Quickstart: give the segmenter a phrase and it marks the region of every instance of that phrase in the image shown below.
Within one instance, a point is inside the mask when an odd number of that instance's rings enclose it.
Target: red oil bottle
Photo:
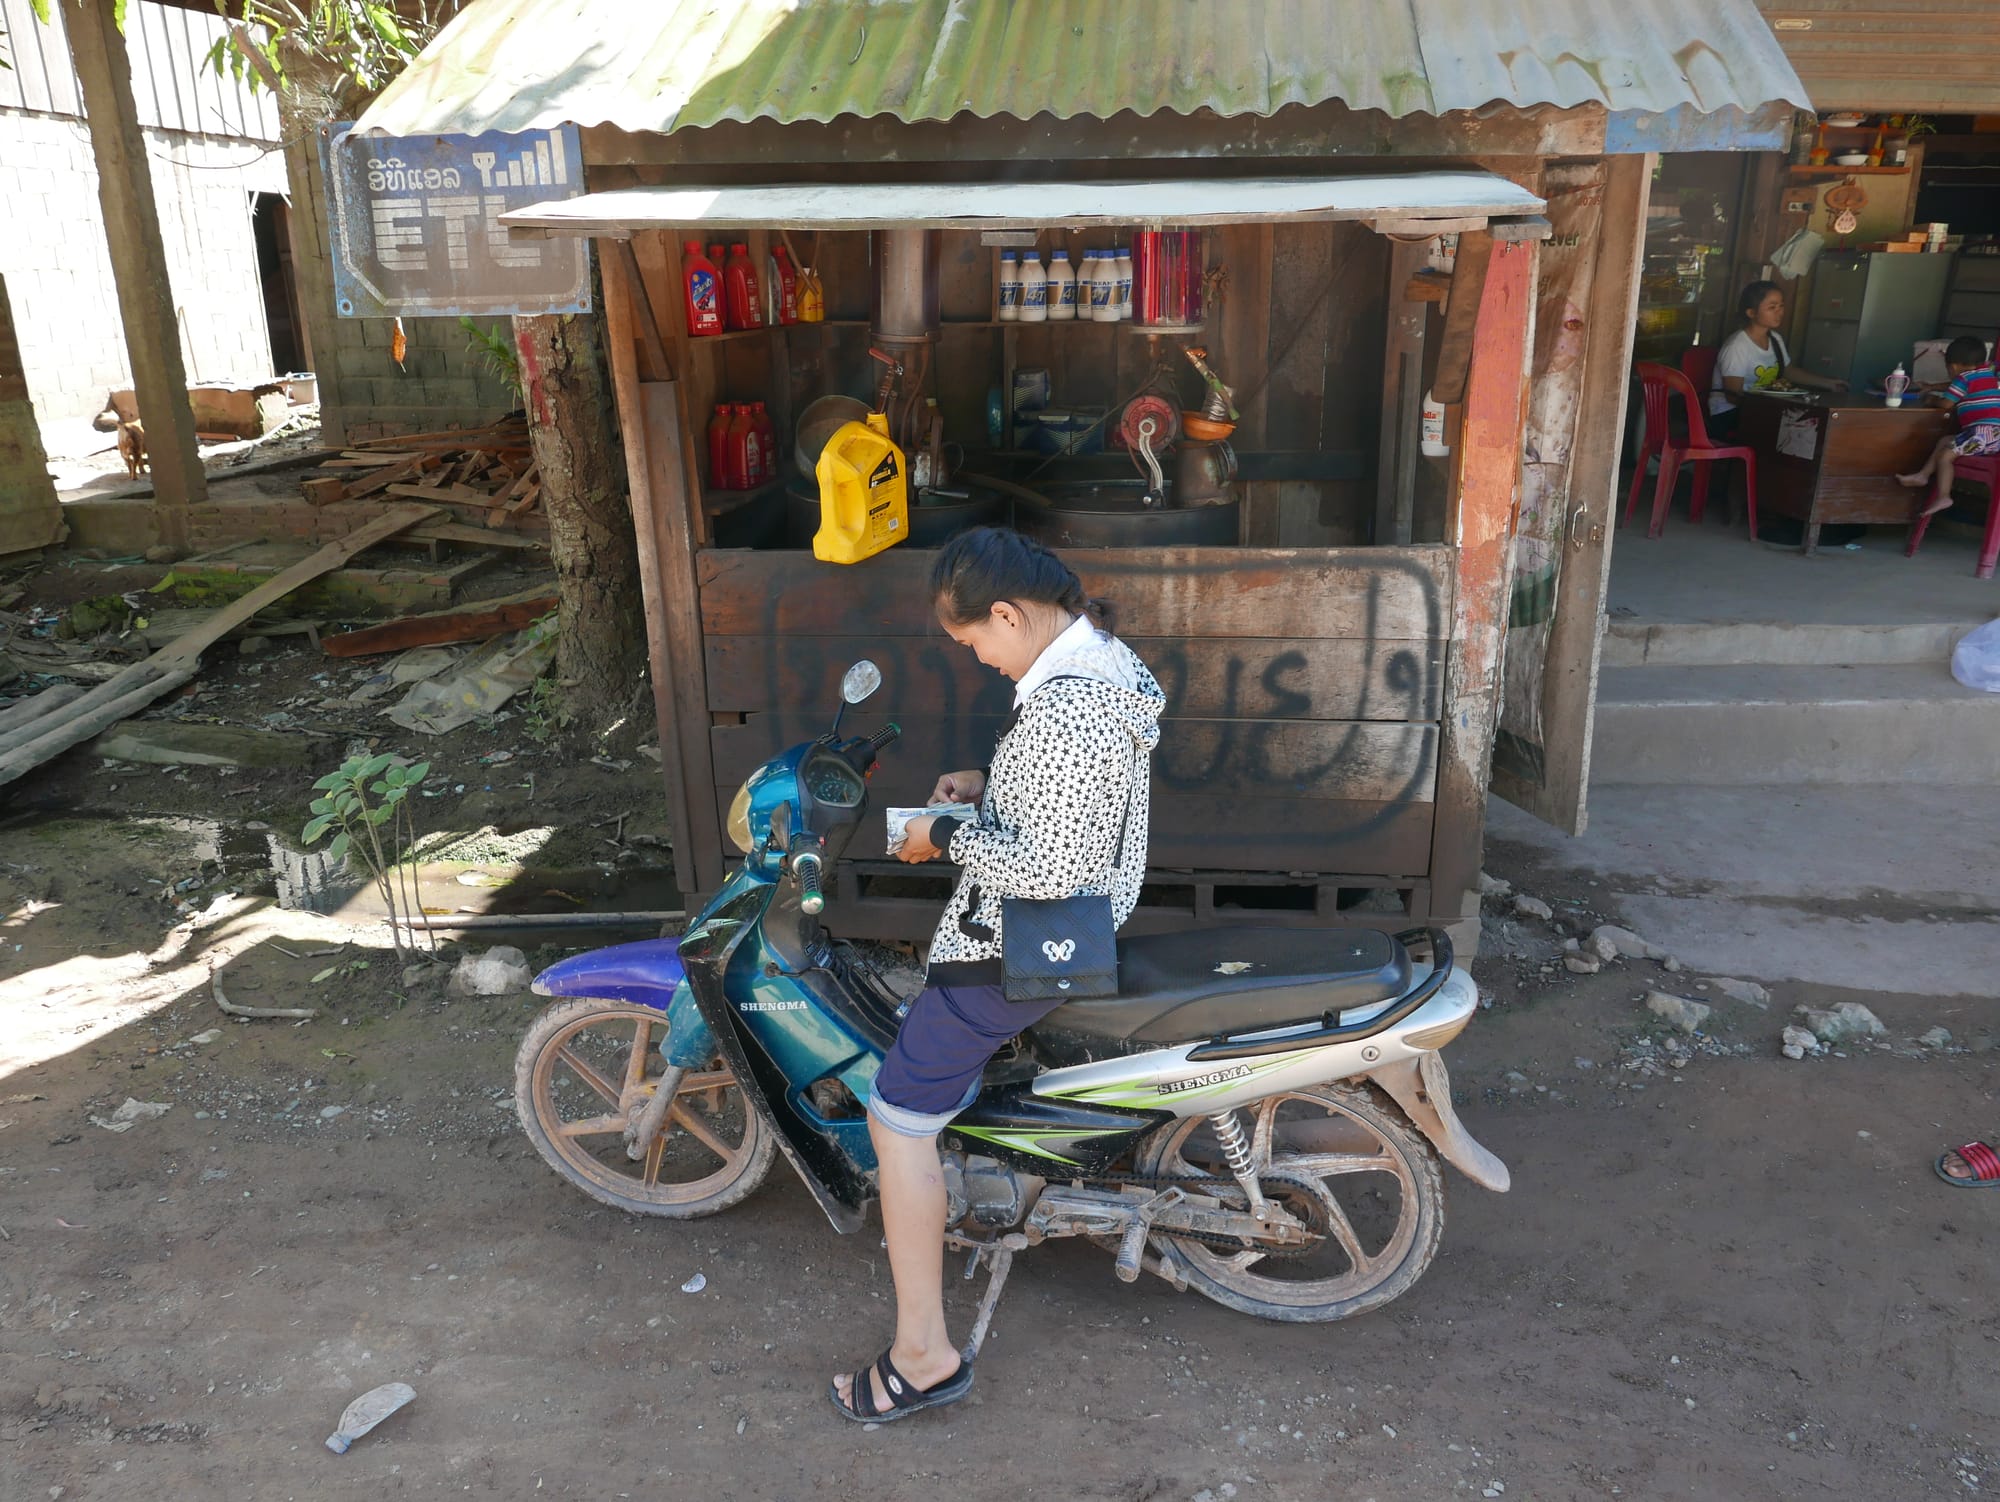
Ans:
[[[703,255],[699,242],[690,240],[684,243],[683,278],[688,330],[692,337],[710,336],[724,332],[722,277],[715,264]]]
[[[729,476],[728,437],[731,409],[727,404],[717,404],[707,426],[708,482],[713,489],[733,489]]]
[[[762,326],[761,298],[756,270],[749,256],[746,244],[740,242],[731,245],[723,275],[725,320],[727,327],[733,330],[755,329]]]
[[[767,411],[765,402],[751,403],[752,422],[757,434],[760,469],[753,481],[751,489],[778,479],[775,425]]]
[[[733,409],[728,431],[728,460],[731,478],[728,488],[742,490],[754,489],[762,464],[760,440],[749,404],[736,404]]]

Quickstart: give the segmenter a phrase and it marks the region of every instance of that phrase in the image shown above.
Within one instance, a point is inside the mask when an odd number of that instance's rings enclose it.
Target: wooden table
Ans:
[[[1939,437],[1951,429],[1947,412],[1909,398],[1901,408],[1889,409],[1881,398],[1863,395],[1815,393],[1805,397],[1746,391],[1740,399],[1741,419],[1737,441],[1752,447],[1757,456],[1759,510],[1795,518],[1805,525],[1803,551],[1814,553],[1821,527],[1830,523],[1909,524],[1918,492],[1902,486],[1895,476],[1920,468]]]

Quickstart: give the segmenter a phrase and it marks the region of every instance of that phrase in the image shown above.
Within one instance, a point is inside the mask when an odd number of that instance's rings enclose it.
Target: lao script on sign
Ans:
[[[407,138],[353,134],[346,124],[320,128],[321,157],[326,179],[337,313],[345,317],[504,315],[587,311],[590,306],[587,252],[581,239],[512,239],[499,216],[533,204],[577,197],[583,192],[583,168],[576,129]]]

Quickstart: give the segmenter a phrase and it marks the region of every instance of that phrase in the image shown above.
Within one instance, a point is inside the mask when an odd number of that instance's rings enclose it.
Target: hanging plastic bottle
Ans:
[[[1075,273],[1069,262],[1067,251],[1059,249],[1053,252],[1046,274],[1046,298],[1048,321],[1074,321],[1077,313]]]
[[[1046,322],[1049,316],[1048,305],[1048,284],[1046,275],[1038,254],[1030,252],[1023,256],[1020,269],[1022,289],[1019,316],[1020,322],[1037,323]]]
[[[715,264],[703,255],[699,242],[691,240],[684,243],[683,279],[688,331],[691,337],[704,337],[722,333],[723,327],[721,276]]]
[[[1129,248],[1120,246],[1115,253],[1115,264],[1117,291],[1117,320],[1128,321],[1133,318],[1133,292],[1134,270]]]
[[[1002,250],[999,277],[998,319],[1002,321],[1017,321],[1020,316],[1022,282],[1018,256],[1014,250]]]
[[[1422,402],[1420,410],[1420,450],[1423,455],[1431,457],[1443,457],[1450,453],[1445,438],[1445,406],[1427,392]]]
[[[712,489],[734,489],[729,483],[728,432],[731,410],[727,404],[717,404],[707,425],[708,483]]]
[[[761,301],[758,278],[746,244],[739,242],[731,245],[727,262],[723,270],[725,321],[728,328],[734,330],[754,329],[762,326]]]

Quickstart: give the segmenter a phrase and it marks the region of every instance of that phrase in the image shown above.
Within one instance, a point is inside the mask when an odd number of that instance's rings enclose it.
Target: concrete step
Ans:
[[[1894,624],[1785,623],[1762,621],[1648,621],[1613,617],[1606,624],[1602,660],[1606,668],[1778,665],[1855,665],[1934,664],[1947,662],[1958,640],[1989,617]]]
[[[1592,781],[1649,785],[1794,783],[1989,785],[2000,781],[2000,698],[1958,685],[1942,663],[1846,667],[1796,666],[1607,667],[1601,671],[1592,757]]]

